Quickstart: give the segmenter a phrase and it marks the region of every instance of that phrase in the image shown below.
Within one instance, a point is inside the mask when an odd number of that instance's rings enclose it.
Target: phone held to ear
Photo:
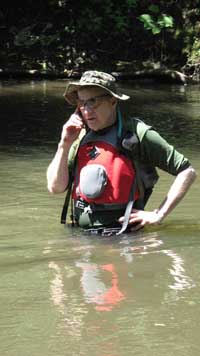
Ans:
[[[83,128],[86,128],[87,126],[85,122],[82,114],[80,109],[78,108],[77,107],[76,112],[82,120],[83,124]]]
[[[78,107],[76,113],[79,115],[82,120],[83,120],[83,116],[80,109]]]

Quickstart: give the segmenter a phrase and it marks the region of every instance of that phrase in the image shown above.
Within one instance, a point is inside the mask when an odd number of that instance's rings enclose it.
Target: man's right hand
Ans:
[[[83,122],[82,118],[79,113],[77,109],[70,117],[69,119],[63,126],[61,137],[61,141],[60,141],[59,145],[64,145],[71,146],[74,141],[78,138],[80,132],[83,127]]]

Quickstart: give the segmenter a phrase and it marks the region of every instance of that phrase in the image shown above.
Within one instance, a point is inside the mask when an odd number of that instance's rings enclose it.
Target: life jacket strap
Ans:
[[[69,203],[71,197],[72,185],[72,178],[69,182],[68,186],[68,190],[66,195],[63,207],[61,215],[61,224],[66,224],[66,220],[67,214]],[[71,216],[72,224],[73,226],[73,212]]]
[[[105,237],[109,237],[115,235],[117,235],[121,228],[122,227],[109,227],[103,228],[105,227],[100,227],[98,228],[93,228],[85,229],[84,232],[88,235],[99,235]]]
[[[81,199],[79,199],[74,201],[74,207],[79,209],[87,211],[89,213],[93,213],[93,212],[109,210],[110,211],[121,210],[125,210],[127,205],[126,203],[122,204],[116,203],[110,203],[98,204],[90,203],[90,204],[85,201]]]
[[[124,216],[124,220],[122,226],[122,227],[119,232],[116,233],[116,235],[119,235],[126,231],[127,228],[129,223],[129,219],[134,203],[135,203],[134,198],[137,186],[137,184],[136,179],[135,179],[132,185],[130,193],[129,200],[127,204]]]

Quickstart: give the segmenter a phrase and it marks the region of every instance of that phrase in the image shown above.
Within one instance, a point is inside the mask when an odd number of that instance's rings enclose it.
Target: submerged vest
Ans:
[[[83,139],[79,147],[76,160],[75,176],[72,197],[75,201],[80,199],[86,202],[92,206],[100,204],[112,209],[113,205],[126,205],[130,198],[131,191],[136,178],[136,175],[133,163],[126,152],[119,147],[117,131],[117,127],[113,126],[109,130],[102,134],[94,131],[89,131]],[[138,199],[139,195],[137,189],[132,197],[134,201]]]

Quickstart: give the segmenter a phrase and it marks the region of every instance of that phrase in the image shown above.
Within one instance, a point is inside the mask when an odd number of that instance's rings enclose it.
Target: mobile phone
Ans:
[[[87,129],[87,126],[84,119],[82,114],[80,108],[77,107],[76,112],[78,114],[82,120],[84,125],[83,127]]]
[[[77,107],[76,112],[81,118],[83,121],[83,116],[79,107],[78,109]]]

